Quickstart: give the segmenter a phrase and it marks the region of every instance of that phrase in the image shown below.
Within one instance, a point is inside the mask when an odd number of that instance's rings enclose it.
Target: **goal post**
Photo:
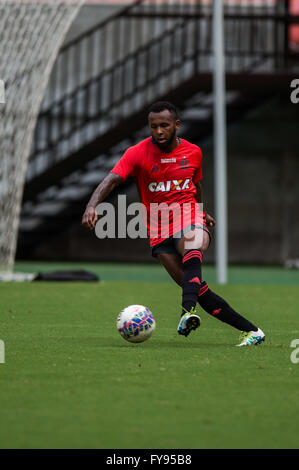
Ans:
[[[57,54],[71,24],[86,0],[0,0],[0,80],[1,90],[0,111],[0,272],[8,273],[13,271],[23,191],[27,165],[36,123],[40,107]]]

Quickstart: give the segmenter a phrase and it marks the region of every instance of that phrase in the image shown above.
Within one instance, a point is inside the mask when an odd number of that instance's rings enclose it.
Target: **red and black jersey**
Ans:
[[[147,228],[151,246],[155,245],[192,224],[204,223],[204,214],[200,211],[196,199],[196,189],[195,184],[202,179],[202,153],[199,147],[183,139],[179,140],[179,145],[170,153],[164,153],[149,137],[138,144],[129,148],[111,171],[122,177],[123,181],[130,176],[134,178],[138,187],[141,201],[146,206],[147,216]],[[170,217],[162,219],[167,212]]]

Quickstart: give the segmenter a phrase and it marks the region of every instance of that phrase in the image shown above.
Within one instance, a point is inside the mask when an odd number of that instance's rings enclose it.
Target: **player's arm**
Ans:
[[[82,219],[82,225],[83,225],[91,230],[93,229],[97,221],[98,217],[96,210],[97,205],[101,203],[105,199],[106,199],[115,187],[122,181],[122,177],[115,173],[109,173],[104,179],[98,186],[93,193],[87,205],[84,213]]]
[[[198,203],[203,203],[202,190],[201,182],[199,181],[195,183],[196,189],[196,199]],[[212,216],[205,212],[205,216],[206,220],[208,226],[212,227],[215,226],[216,222],[214,218]]]

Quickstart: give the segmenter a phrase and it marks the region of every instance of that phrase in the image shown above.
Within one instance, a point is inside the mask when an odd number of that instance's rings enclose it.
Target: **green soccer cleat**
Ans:
[[[265,335],[262,330],[258,328],[258,330],[256,331],[242,332],[240,336],[240,339],[241,343],[236,345],[237,346],[244,346],[257,345],[261,343],[261,342],[265,340]]]
[[[186,313],[182,315],[177,329],[178,333],[178,334],[183,335],[187,337],[190,333],[193,330],[197,329],[200,325],[200,318],[196,313],[196,311],[194,307],[192,307],[189,313],[187,310]]]

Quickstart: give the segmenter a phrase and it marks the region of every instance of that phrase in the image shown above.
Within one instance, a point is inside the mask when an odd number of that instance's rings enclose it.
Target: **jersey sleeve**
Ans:
[[[202,180],[202,153],[200,148],[198,147],[197,146],[194,158],[195,162],[195,172],[193,178],[193,182],[196,183]]]
[[[115,165],[110,172],[111,173],[115,173],[122,177],[123,181],[124,181],[130,176],[136,176],[137,162],[137,157],[138,157],[136,149],[134,147],[130,147],[123,155],[120,159]]]

